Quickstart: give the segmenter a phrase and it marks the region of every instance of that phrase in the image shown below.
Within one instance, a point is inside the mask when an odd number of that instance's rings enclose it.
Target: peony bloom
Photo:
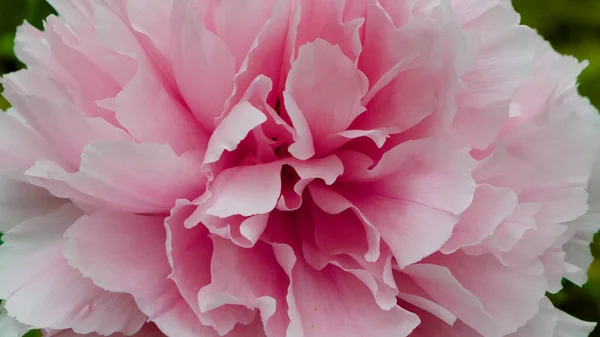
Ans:
[[[591,260],[588,244],[600,223],[600,186],[592,173],[600,148],[600,121],[596,110],[576,92],[576,76],[586,65],[558,54],[532,30],[519,24],[519,18],[508,0],[52,0],[60,16],[49,16],[43,33],[24,23],[17,33],[16,52],[28,69],[3,76],[4,95],[15,108],[0,115],[0,229],[4,234],[0,248],[0,298],[5,300],[0,316],[0,337],[12,337],[29,328],[41,328],[47,336],[238,337],[504,337],[584,337],[595,327],[554,309],[544,293],[559,291],[564,276],[581,285]]]

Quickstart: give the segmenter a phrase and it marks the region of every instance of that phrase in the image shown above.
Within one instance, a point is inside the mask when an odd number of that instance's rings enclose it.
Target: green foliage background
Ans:
[[[580,76],[580,92],[591,99],[596,106],[600,108],[600,0],[513,0],[514,7],[521,13],[524,23],[538,30],[546,39],[550,40],[555,48],[562,53],[576,56],[580,60],[590,60],[590,67]],[[13,40],[16,27],[26,20],[40,28],[45,17],[52,12],[52,8],[42,0],[0,0],[0,74],[16,70],[22,66],[13,56]],[[556,306],[584,320],[600,322],[600,237],[596,238],[599,245],[593,244],[592,249],[597,259],[590,270],[590,280],[582,289],[567,282],[564,290],[555,295],[549,295]],[[0,109],[8,108],[8,104],[0,95]],[[591,336],[600,337],[600,327]],[[28,337],[38,336],[38,332],[31,332]]]

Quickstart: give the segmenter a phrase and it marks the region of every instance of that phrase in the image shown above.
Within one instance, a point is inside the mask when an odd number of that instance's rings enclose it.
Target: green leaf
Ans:
[[[39,330],[32,330],[25,334],[23,337],[42,337],[43,335],[41,331]]]

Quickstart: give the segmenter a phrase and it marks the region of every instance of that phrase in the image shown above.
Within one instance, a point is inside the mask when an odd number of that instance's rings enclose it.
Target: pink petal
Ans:
[[[280,268],[270,245],[263,243],[258,243],[250,251],[240,247],[218,237],[213,237],[214,250],[211,267],[212,283],[201,289],[198,295],[198,299],[202,313],[218,308],[221,309],[218,323],[225,323],[226,318],[232,319],[229,326],[222,326],[223,330],[216,326],[214,327],[221,333],[231,330],[238,320],[243,321],[250,312],[258,309],[266,332],[267,336],[282,336],[288,324],[284,300],[287,287],[287,277]],[[227,310],[236,306],[247,307],[247,313],[243,313],[238,310]]]
[[[100,118],[88,118],[84,116],[73,106],[65,102],[50,101],[32,96],[22,95],[13,91],[12,87],[7,83],[7,91],[5,95],[18,110],[36,132],[46,141],[50,143],[52,147],[71,168],[79,166],[84,148],[94,141],[100,140],[107,141],[121,141],[132,140],[126,132],[116,128]]]
[[[141,142],[152,142],[170,145],[177,154],[182,153],[188,150],[199,149],[204,149],[208,141],[208,135],[202,129],[191,113],[166,91],[154,74],[142,63],[138,63],[137,73],[122,91],[116,97],[116,117],[120,124],[137,140]]]
[[[352,337],[372,336],[377,337],[408,336],[413,329],[420,323],[417,316],[396,306],[390,310],[383,310],[376,304],[370,291],[353,275],[343,271],[336,267],[330,266],[321,271],[312,270],[303,260],[297,260],[292,272],[293,285],[291,287],[294,295],[297,317],[292,317],[291,325],[297,328],[288,332],[288,336],[317,336],[338,335]]]
[[[397,11],[391,12],[386,11],[379,2],[369,2],[367,6],[366,15],[366,19],[368,23],[365,28],[365,33],[362,52],[359,61],[359,67],[365,74],[369,78],[371,90],[375,87],[377,83],[387,77],[386,75],[395,73],[397,75],[401,70],[405,70],[409,65],[420,54],[424,38],[420,33],[417,23],[407,23],[403,27],[397,28],[392,21],[390,14],[402,14],[410,16],[410,8],[402,8]],[[383,83],[389,83],[394,76]],[[414,36],[416,31],[418,36]],[[407,7],[410,5],[403,5]]]
[[[339,254],[364,255],[367,253],[369,247],[364,226],[360,219],[350,210],[346,210],[339,214],[331,215],[314,206],[302,210],[309,211],[313,221],[314,239],[317,248],[325,254],[331,256]]]
[[[554,308],[554,307],[550,300],[544,297],[540,302],[539,312],[529,321],[515,333],[508,335],[508,337],[526,337],[549,336],[555,336],[554,331],[558,322],[558,310]]]
[[[516,331],[537,313],[539,301],[545,296],[546,281],[542,265],[537,261],[533,263],[513,268],[504,267],[497,259],[490,255],[485,255],[474,257],[457,252],[451,255],[445,255],[439,254],[432,257],[430,262],[447,267],[455,278],[464,288],[477,297],[489,315],[501,325],[500,329],[504,334]],[[475,269],[480,277],[474,278]],[[466,318],[457,316],[466,322]],[[480,331],[483,335],[488,336],[485,332]],[[520,303],[516,307],[514,303]]]
[[[43,216],[50,213],[67,202],[63,199],[59,199],[52,196],[45,190],[29,184],[14,180],[1,178],[0,181],[0,212],[2,215],[0,222],[0,232],[6,232],[23,221],[36,217]]]
[[[275,208],[281,189],[281,179],[280,175],[282,163],[280,161],[267,164],[262,164],[251,166],[245,166],[235,167],[224,171],[213,181],[208,193],[212,195],[211,201],[205,205],[207,214],[214,216],[223,218],[237,214],[245,216],[268,213]]]
[[[347,157],[342,157],[353,161],[358,160],[362,163],[361,169],[351,168],[351,164],[345,165],[352,174],[342,176],[342,180],[351,183],[364,183],[365,188],[375,189],[377,193],[408,201],[412,201],[454,214],[460,214],[471,204],[475,188],[475,183],[470,175],[476,163],[468,153],[468,148],[456,148],[439,140],[431,139],[421,139],[402,143],[387,151],[373,168],[368,168],[366,159],[354,159]]]
[[[485,238],[480,245],[466,247],[462,247],[462,250],[471,255],[479,255],[491,252],[497,256],[501,256],[503,252],[507,252],[514,248],[517,243],[522,239],[525,233],[529,230],[538,229],[537,224],[534,217],[538,212],[540,208],[539,204],[535,203],[521,203],[515,208],[514,212],[501,223],[496,229],[493,234]]]
[[[315,145],[308,121],[298,104],[288,92],[283,92],[285,107],[288,115],[294,128],[294,132],[293,137],[294,143],[289,146],[288,149],[289,153],[294,157],[300,160],[305,160],[309,159],[315,155]]]
[[[283,56],[287,34],[288,26],[290,18],[292,1],[286,0],[276,0],[271,17],[265,22],[253,43],[243,63],[234,78],[234,93],[228,98],[225,111],[228,111],[230,106],[237,104],[240,98],[256,77],[263,75],[272,80],[274,88],[280,89],[280,78],[284,77],[281,71],[284,60]],[[240,11],[237,8],[233,11]],[[261,9],[257,5],[256,9]]]
[[[577,114],[564,112],[553,117],[546,125],[528,124],[513,130],[505,135],[507,150],[514,157],[539,168],[526,186],[530,188],[566,187],[585,188],[598,152],[600,148],[600,131],[595,124]],[[571,149],[580,149],[575,152]]]
[[[257,1],[247,0],[242,1],[232,0],[223,0],[214,8],[214,16],[215,32],[217,36],[225,42],[236,60],[236,68],[238,68],[246,58],[254,41],[266,22],[270,19],[277,0],[261,0]],[[237,23],[233,26],[231,22]]]
[[[114,125],[118,125],[112,112],[98,106],[94,103],[103,99],[115,97],[122,88],[118,80],[112,76],[117,76],[123,72],[117,72],[107,71],[94,60],[94,55],[78,48],[85,48],[85,44],[73,41],[71,30],[63,26],[59,19],[50,17],[45,26],[45,31],[47,39],[54,57],[66,72],[74,81],[73,89],[77,91],[82,100],[78,104],[78,108],[84,111],[86,116],[91,117],[99,117]],[[94,78],[94,81],[89,81],[90,78]]]
[[[197,317],[178,291],[176,286],[168,277],[171,271],[165,249],[166,233],[164,227],[164,218],[159,216],[144,216],[113,212],[100,211],[91,216],[86,216],[77,221],[66,233],[67,241],[65,252],[70,264],[76,267],[102,287],[117,292],[131,294],[142,311],[168,336],[195,336],[200,333],[209,336],[217,336],[215,331],[201,325]],[[147,266],[144,268],[131,268],[132,263]]]
[[[420,310],[425,311],[425,317],[428,314],[433,315],[436,319],[436,323],[444,323],[449,326],[453,325],[458,322],[458,318],[441,304],[438,303],[421,288],[411,277],[396,270],[393,273],[394,278],[398,291],[397,297],[399,298],[398,304],[404,308],[416,307],[413,309],[406,309],[412,312],[415,312]],[[423,315],[418,316],[423,317]]]
[[[362,49],[360,38],[359,31],[365,20],[362,17],[356,18],[346,22],[344,15],[347,12],[351,2],[342,0],[335,0],[323,2],[308,0],[300,0],[297,4],[294,10],[298,12],[299,20],[296,33],[289,38],[294,47],[292,60],[296,59],[300,49],[306,44],[314,42],[315,40],[322,39],[328,42],[332,45],[338,45],[341,50],[352,62],[356,61]]]
[[[496,322],[485,310],[481,302],[477,297],[462,286],[454,277],[449,269],[441,266],[420,263],[406,267],[404,270],[417,285],[429,296],[436,302],[444,307],[448,310],[468,326],[485,336],[503,336],[505,331],[501,323]]]
[[[15,227],[3,236],[4,243],[0,248],[0,265],[5,274],[0,281],[0,297],[6,299],[6,308],[11,316],[28,325],[40,328],[63,329],[71,328],[80,333],[96,332],[107,335],[116,332],[132,334],[139,330],[147,318],[138,309],[131,295],[111,293],[95,285],[78,271],[70,266],[62,254],[64,243],[62,236],[65,230],[81,216],[81,212],[72,205],[66,205],[52,213],[40,218],[35,218],[24,222]]]
[[[225,106],[225,102],[232,92],[235,72],[235,59],[224,42],[216,35],[207,29],[204,22],[194,11],[189,9],[185,1],[178,1],[173,9],[172,18],[172,65],[178,87],[190,109],[205,131],[212,132],[215,127],[214,119],[220,116]]]
[[[204,163],[211,163],[216,162],[224,151],[231,151],[235,150],[241,141],[245,139],[249,132],[263,123],[267,120],[265,114],[246,101],[234,106],[230,112],[220,122],[210,138],[204,159]]]
[[[29,69],[43,69],[49,73],[55,78],[64,79],[68,78],[65,71],[58,63],[52,54],[45,35],[29,23],[25,21],[22,25],[17,28],[15,39],[15,45],[14,52],[18,59],[27,64]]]
[[[31,129],[9,113],[2,112],[0,115],[0,169],[6,172],[15,171],[19,173],[23,172],[33,165],[38,158],[51,157],[51,152],[46,143],[40,136]]]
[[[390,133],[400,133],[405,131],[416,125],[434,112],[436,105],[436,100],[433,82],[430,75],[424,74],[420,71],[415,70],[403,72],[392,79],[385,78],[381,80],[391,81],[381,88],[375,87],[369,92],[363,102],[367,107],[367,111],[357,118],[353,125],[355,128],[368,130],[379,129],[384,129]],[[396,73],[400,70],[394,70]]]
[[[461,214],[461,217],[451,236],[441,249],[442,253],[451,253],[464,246],[471,246],[479,244],[487,237],[493,234],[496,229],[505,219],[511,215],[517,206],[518,201],[516,196],[512,190],[496,188],[489,185],[479,185],[476,190],[474,195],[473,202],[466,211]]]
[[[345,253],[334,255],[326,255],[316,249],[306,239],[303,243],[302,250],[304,256],[308,264],[314,269],[321,270],[328,265],[336,266],[348,273],[353,275],[363,283],[371,292],[376,303],[381,310],[390,310],[397,306],[397,300],[398,290],[392,274],[392,262],[393,256],[387,247],[382,247],[381,252],[377,261],[373,262],[366,261],[363,256]]]
[[[407,303],[401,303],[400,305],[410,311],[418,315],[421,320],[421,324],[408,336],[413,337],[429,337],[433,336],[456,337],[481,337],[483,336],[461,321],[459,320],[450,325],[442,321],[428,312],[412,305]]]
[[[341,178],[349,183],[338,185],[336,191],[345,197],[346,202],[356,207],[373,226],[382,234],[382,238],[391,249],[399,265],[403,267],[419,260],[440,249],[450,236],[458,218],[455,214],[462,212],[471,202],[474,191],[474,183],[470,175],[473,165],[472,158],[463,150],[452,149],[434,140],[423,140],[404,143],[385,153],[377,165],[369,170],[369,158],[347,152],[341,160],[347,160],[348,174]],[[316,202],[321,208],[326,199],[339,198],[333,195],[316,197],[311,189]]]
[[[364,111],[360,101],[367,88],[367,79],[356,67],[353,62],[344,55],[338,46],[334,46],[323,40],[318,39],[301,47],[297,59],[293,64],[287,79],[285,93],[291,97],[297,106],[299,111],[292,109],[287,111],[293,122],[295,118],[292,114],[304,114],[317,151],[326,145],[322,142],[326,136],[346,130],[353,120]],[[306,74],[311,74],[310,81],[307,82]],[[286,99],[286,109],[289,104]]]
[[[380,243],[381,237],[380,233],[374,224],[362,212],[358,207],[332,188],[328,188],[319,184],[309,184],[309,190],[316,205],[328,214],[338,215],[347,210],[352,210],[356,216],[360,219],[364,227],[368,245],[368,249],[364,256],[367,261],[375,261],[378,259],[380,252]]]
[[[323,180],[328,185],[332,185],[343,172],[344,168],[343,164],[337,155],[332,155],[327,157],[305,161],[290,159],[284,160],[285,165],[283,168],[284,176],[281,197],[278,203],[278,209],[287,210],[295,210],[301,207],[303,200],[302,196],[305,189],[312,181],[319,179]],[[298,176],[298,180],[293,180],[285,176],[287,167],[293,169],[293,174]]]
[[[132,337],[166,337],[154,324],[145,324],[141,329],[141,330],[130,336]],[[63,331],[51,332],[45,332],[43,337],[101,337],[101,335],[94,333],[86,334],[84,335],[78,334],[71,330],[61,330]],[[107,337],[124,337],[126,336],[120,333],[116,333],[111,335]]]
[[[511,101],[518,89],[531,75],[534,59],[534,45],[535,32],[527,27],[519,26],[519,17],[509,5],[495,3],[479,2],[481,3],[458,4],[454,6],[457,16],[467,31],[478,35],[481,45],[478,52],[477,62],[461,79],[467,85],[457,97],[458,110],[455,122],[456,127],[467,137],[474,148],[485,149],[492,143],[509,117],[508,113]]]
[[[109,206],[115,209],[140,213],[161,213],[168,212],[179,198],[192,198],[201,194],[205,186],[206,179],[200,168],[202,161],[202,153],[189,152],[178,157],[167,145],[149,144],[136,144],[125,142],[95,142],[85,149],[79,172],[69,173],[56,166],[40,162],[26,173],[31,176],[47,180],[41,184],[46,187],[55,195],[62,197],[73,197],[92,204]]]

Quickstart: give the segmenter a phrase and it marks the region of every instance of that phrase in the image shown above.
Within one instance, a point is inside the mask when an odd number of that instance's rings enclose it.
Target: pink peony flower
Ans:
[[[15,50],[28,69],[3,76],[4,95],[15,108],[0,116],[0,231],[4,232],[0,255],[0,294],[7,310],[0,313],[0,337],[15,336],[29,328],[42,328],[47,336],[292,337],[434,337],[586,337],[594,326],[555,310],[544,294],[559,291],[564,276],[581,285],[591,260],[588,244],[600,223],[600,191],[595,182],[587,189],[600,148],[600,122],[596,110],[576,92],[576,76],[586,65],[557,54],[532,30],[523,26],[508,0],[326,0],[123,0],[52,0],[60,16],[49,16],[42,33],[26,23],[18,29]]]

